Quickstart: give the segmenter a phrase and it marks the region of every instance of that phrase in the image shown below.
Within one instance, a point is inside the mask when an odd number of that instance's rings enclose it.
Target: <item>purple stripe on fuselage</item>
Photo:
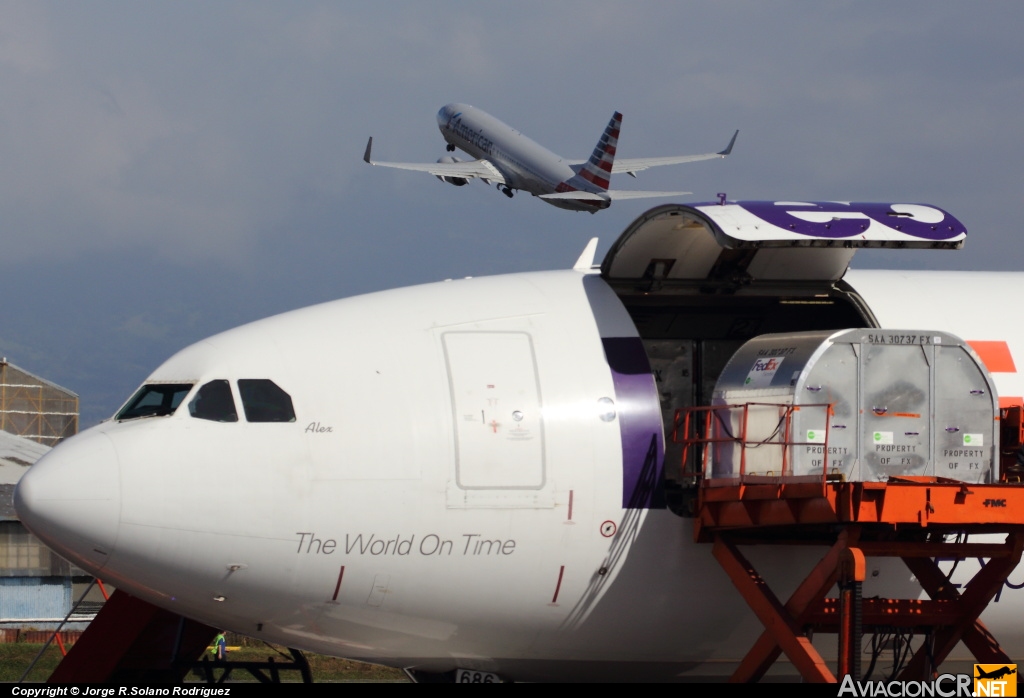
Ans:
[[[663,443],[660,401],[643,344],[639,337],[602,338],[606,358],[612,373],[616,397],[616,410],[621,432],[623,472],[623,508],[664,508],[665,504],[662,482]]]

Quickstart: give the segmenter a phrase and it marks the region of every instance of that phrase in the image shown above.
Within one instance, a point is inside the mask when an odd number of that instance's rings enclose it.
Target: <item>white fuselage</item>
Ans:
[[[624,506],[625,421],[640,407],[619,396],[601,343],[604,337],[636,337],[634,325],[608,286],[592,272],[554,271],[452,281],[330,302],[252,323],[185,348],[152,373],[146,383],[188,383],[192,390],[174,415],[106,422],[62,443],[30,470],[17,490],[17,508],[29,528],[68,559],[134,595],[187,617],[291,647],[422,670],[479,669],[522,680],[706,676],[729,672],[757,636],[758,626],[705,546],[693,543],[691,523],[665,509]],[[847,275],[885,327],[935,327],[972,339],[1005,339],[1013,353],[1024,358],[1024,333],[1008,324],[991,325],[978,309],[982,297],[1013,297],[1024,275],[867,273]],[[226,379],[239,405],[238,379],[272,379],[294,402],[295,422],[261,423],[209,421],[193,417],[185,407],[204,383]],[[787,594],[813,564],[809,553],[767,547],[749,553],[777,589]],[[1024,653],[1020,590],[1009,589],[983,618],[1013,657]],[[898,560],[868,579],[863,595],[915,593]],[[514,175],[541,178],[560,166],[540,158]],[[1016,373],[994,376],[1004,394],[1024,394],[1024,384]],[[488,145],[454,141],[492,156],[497,137]],[[475,134],[497,128],[474,120]],[[514,131],[523,144],[548,152]]]
[[[466,104],[447,104],[437,114],[439,129],[447,142],[477,158],[488,160],[500,171],[509,187],[525,191],[537,196],[575,189],[596,192],[600,190],[576,175],[577,171],[564,159],[488,113]],[[589,211],[607,207],[610,202],[560,200],[544,199],[547,203],[570,210]]]

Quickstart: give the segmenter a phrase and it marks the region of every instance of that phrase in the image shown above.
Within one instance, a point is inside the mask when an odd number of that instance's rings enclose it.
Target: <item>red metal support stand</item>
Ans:
[[[179,682],[188,668],[179,661],[186,660],[190,663],[201,654],[217,632],[214,628],[181,617],[117,590],[50,676],[47,683],[148,683]]]

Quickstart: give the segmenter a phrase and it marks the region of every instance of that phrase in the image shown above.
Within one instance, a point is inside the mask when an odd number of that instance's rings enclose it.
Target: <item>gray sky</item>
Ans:
[[[370,168],[360,160],[368,135],[379,159],[430,162],[445,153],[434,115],[446,102],[461,101],[485,109],[563,156],[586,158],[614,109],[625,114],[618,152],[625,157],[707,152],[724,147],[734,128],[742,129],[735,151],[725,160],[650,170],[615,187],[695,191],[686,201],[711,201],[720,190],[735,199],[862,200],[930,203],[949,210],[968,226],[968,242],[962,252],[861,252],[854,266],[1015,270],[1024,266],[1018,211],[1024,177],[1024,43],[1024,3],[998,2],[515,2],[94,2],[0,2],[0,287],[6,301],[0,314],[0,349],[11,361],[80,393],[83,428],[109,416],[157,364],[188,343],[244,322],[312,303],[387,288],[455,277],[570,266],[591,236],[600,236],[602,255],[628,223],[657,201],[624,201],[597,215],[559,210],[524,195],[511,200],[478,182],[457,189],[420,173]]]

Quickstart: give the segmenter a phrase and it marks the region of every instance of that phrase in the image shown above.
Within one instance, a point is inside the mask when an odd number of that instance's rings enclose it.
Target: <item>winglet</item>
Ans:
[[[588,243],[573,267],[573,271],[589,271],[593,266],[598,243],[598,237],[593,237]]]
[[[372,143],[372,136],[370,136],[364,154],[363,158],[365,162],[372,165],[371,157]],[[731,149],[731,143],[730,146]]]
[[[722,151],[719,151],[717,154],[724,157],[730,154],[739,132],[739,130],[736,130],[727,147],[727,148]]]

